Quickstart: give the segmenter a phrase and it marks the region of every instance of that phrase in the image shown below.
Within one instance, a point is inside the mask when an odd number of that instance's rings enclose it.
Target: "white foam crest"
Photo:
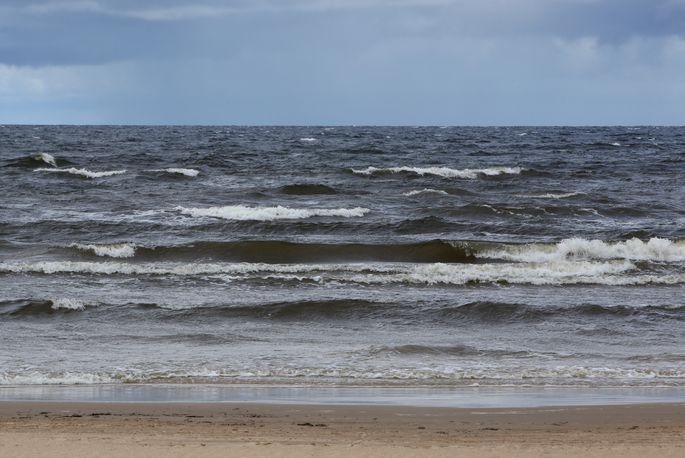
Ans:
[[[581,238],[570,238],[553,245],[535,244],[530,245],[510,246],[481,253],[477,256],[482,258],[499,259],[522,262],[545,262],[567,260],[600,259],[621,259],[637,261],[651,261],[680,262],[685,261],[685,241],[676,241],[660,238],[652,238],[646,242],[636,238],[621,242],[606,242],[599,240],[589,240]]]
[[[174,174],[179,174],[184,175],[190,177],[194,177],[198,175],[199,171],[195,169],[185,168],[168,168],[164,169],[158,169],[148,170],[151,172],[162,172]]]
[[[37,172],[65,173],[82,176],[89,178],[97,178],[123,174],[126,173],[126,170],[120,170],[97,172],[90,171],[86,169],[79,169],[73,167],[62,169],[56,168],[52,169],[48,168],[39,168],[34,170]]]
[[[414,167],[404,166],[400,167],[380,168],[372,166],[362,170],[351,169],[352,173],[364,175],[372,175],[378,173],[395,173],[408,172],[420,175],[433,175],[448,178],[453,178],[476,179],[480,175],[494,176],[505,174],[520,174],[524,169],[520,167],[494,167],[475,169],[454,169],[446,167]]]
[[[281,206],[267,207],[252,207],[241,205],[201,208],[187,208],[179,206],[174,209],[185,215],[196,217],[210,217],[241,221],[250,220],[270,221],[280,219],[302,219],[320,216],[335,216],[348,218],[353,217],[362,217],[370,210],[362,207],[329,209],[319,208],[293,208]]]
[[[622,146],[621,143],[617,142],[614,142],[610,144],[613,146],[618,147]]]
[[[44,261],[32,263],[0,263],[0,273],[75,274],[100,275],[117,275],[190,276],[209,277],[229,282],[236,280],[265,279],[279,279],[283,281],[315,282],[319,284],[336,283],[380,284],[461,285],[488,283],[547,285],[594,284],[616,285],[638,285],[653,284],[672,285],[685,283],[685,272],[663,275],[639,274],[632,263],[628,261],[595,262],[591,261],[566,261],[542,263],[448,264],[437,263],[433,264],[384,263],[374,264],[281,264],[245,263],[144,263]]]
[[[54,310],[63,310],[82,311],[86,309],[87,304],[83,301],[77,299],[65,298],[55,298],[51,300],[52,304],[51,308]]]
[[[414,190],[401,194],[404,196],[413,196],[423,194],[433,194],[448,195],[447,191],[433,189],[429,188],[425,188],[421,190]]]
[[[17,263],[0,262],[0,272],[9,273],[30,273],[53,274],[69,273],[82,274],[97,274],[108,275],[112,274],[135,275],[177,275],[182,276],[232,274],[236,275],[260,273],[280,273],[295,274],[300,273],[318,276],[323,272],[331,273],[342,272],[364,273],[385,273],[401,271],[402,267],[389,264],[382,264],[378,265],[361,263],[357,264],[278,264],[256,263],[138,263],[134,264],[121,262],[91,262],[69,261],[41,261],[32,263],[21,262]]]
[[[543,285],[576,284],[612,284],[617,281],[629,281],[629,284],[640,281],[639,277],[625,277],[619,276],[635,267],[629,262],[608,263],[588,262],[558,262],[539,264],[486,264],[482,265],[464,264],[446,264],[440,263],[417,265],[409,272],[401,274],[394,274],[389,276],[391,280],[402,282],[430,284],[445,284],[460,285],[476,283],[505,283]]]
[[[127,243],[119,243],[117,244],[104,244],[100,245],[94,244],[72,244],[71,247],[86,251],[91,251],[98,256],[118,258],[129,258],[134,257],[137,246],[135,244]]]
[[[29,371],[18,373],[0,373],[0,385],[65,385],[96,384],[115,383],[117,380],[109,376],[89,373],[66,372],[54,373],[48,373],[37,371]]]
[[[35,157],[35,159],[41,161],[50,165],[54,167],[57,167],[55,157],[47,153],[41,153]]]
[[[586,194],[582,192],[570,192],[568,193],[548,193],[542,194],[520,195],[516,195],[516,197],[525,198],[550,199],[561,199],[582,195]]]
[[[646,367],[629,368],[611,367],[574,366],[538,367],[507,367],[483,365],[479,367],[464,367],[460,365],[446,365],[438,364],[431,367],[427,365],[420,368],[398,367],[373,368],[325,367],[281,368],[246,368],[242,370],[223,369],[194,372],[186,375],[203,377],[203,373],[210,377],[251,378],[281,378],[285,379],[306,377],[332,379],[380,380],[439,380],[456,382],[475,380],[488,381],[499,385],[503,382],[545,380],[561,383],[572,381],[574,385],[588,379],[601,380],[611,380],[613,384],[622,380],[628,382],[659,379],[679,379],[685,377],[685,371],[677,369],[661,369]]]
[[[317,139],[312,137],[303,137],[305,138],[300,138],[299,141],[302,142],[308,143],[312,143],[317,141]]]

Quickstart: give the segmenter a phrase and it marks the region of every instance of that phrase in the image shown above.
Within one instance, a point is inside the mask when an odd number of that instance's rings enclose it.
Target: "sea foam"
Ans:
[[[116,244],[72,244],[71,247],[86,251],[91,251],[98,256],[118,258],[129,258],[135,256],[136,247],[134,244],[128,243],[120,243]]]
[[[400,173],[404,172],[413,173],[420,175],[431,175],[449,178],[477,179],[479,175],[494,176],[508,174],[520,174],[524,169],[520,167],[494,167],[475,169],[454,169],[446,167],[411,167],[407,166],[384,168],[371,167],[362,170],[352,169],[353,174],[368,175],[388,173]]]
[[[478,257],[483,258],[498,259],[521,262],[548,262],[564,260],[605,259],[621,259],[639,261],[654,261],[677,262],[685,261],[685,241],[673,241],[661,238],[652,238],[646,242],[635,238],[621,242],[606,242],[599,240],[589,240],[581,238],[569,238],[555,244],[512,245],[479,253]]]
[[[183,168],[167,168],[165,169],[154,169],[149,172],[160,172],[174,174],[178,174],[190,177],[194,177],[198,175],[199,171],[195,169]]]
[[[533,194],[520,194],[515,197],[525,198],[546,199],[561,199],[573,197],[586,194],[582,192],[569,192],[567,193],[555,193]]]
[[[41,161],[50,165],[54,167],[57,167],[55,157],[47,153],[41,153],[35,157],[36,160]]]
[[[413,196],[423,194],[433,194],[448,195],[447,191],[433,189],[429,188],[425,188],[421,190],[414,190],[401,194],[404,196]]]
[[[81,311],[85,310],[85,309],[88,304],[82,301],[76,299],[64,298],[57,298],[51,300],[52,304],[51,308],[54,310],[60,310]]]
[[[351,208],[323,209],[325,208],[291,208],[282,206],[266,207],[252,207],[241,205],[214,207],[204,208],[189,208],[178,206],[175,210],[192,217],[211,217],[232,220],[255,220],[268,221],[280,219],[303,219],[313,217],[322,216],[326,217],[331,216],[343,217],[347,218],[354,217],[361,217],[368,213],[369,209],[359,207]]]
[[[126,170],[120,170],[97,172],[90,171],[86,169],[79,169],[73,167],[69,168],[63,169],[56,168],[52,169],[48,168],[39,168],[34,170],[37,172],[41,172],[64,173],[71,174],[85,177],[90,178],[97,178],[123,174],[126,173]]]
[[[603,262],[593,261],[564,261],[540,263],[447,264],[443,263],[421,264],[398,263],[314,264],[219,263],[183,263],[153,264],[145,263],[48,261],[31,263],[0,263],[0,273],[78,274],[95,275],[208,276],[228,282],[267,279],[286,282],[292,281],[322,284],[337,283],[367,285],[384,284],[451,285],[455,286],[487,284],[572,285],[576,284],[633,285],[659,284],[672,285],[685,283],[685,273],[666,274],[641,274],[633,263],[624,260]]]

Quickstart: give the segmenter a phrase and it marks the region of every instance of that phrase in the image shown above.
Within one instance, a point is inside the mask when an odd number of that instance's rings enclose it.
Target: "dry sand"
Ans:
[[[657,404],[647,405],[504,409],[462,409],[363,405],[359,406],[247,404],[216,403],[208,404],[20,402],[0,401],[0,457],[78,457],[82,456],[143,457],[208,457],[223,456],[316,457],[379,456],[395,458],[416,456],[439,457],[545,457],[568,456],[597,457],[685,457],[685,404]]]

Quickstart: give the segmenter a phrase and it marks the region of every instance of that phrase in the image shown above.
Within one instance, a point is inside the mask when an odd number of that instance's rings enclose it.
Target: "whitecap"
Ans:
[[[36,160],[41,161],[50,165],[54,167],[57,167],[55,157],[47,153],[41,153],[35,157]]]
[[[429,188],[425,188],[421,190],[414,190],[401,194],[404,196],[413,196],[423,194],[433,194],[448,195],[447,191],[433,189]]]
[[[183,168],[168,168],[164,169],[157,169],[149,170],[149,172],[160,172],[174,174],[179,174],[184,175],[190,177],[194,177],[198,175],[199,171],[195,169]]]
[[[19,373],[6,372],[0,373],[0,385],[67,385],[112,383],[118,381],[110,376],[88,373],[64,372],[57,373],[53,372],[27,371],[24,370]]]
[[[622,146],[621,143],[617,142],[614,142],[610,144],[613,146],[618,147]]]
[[[51,300],[52,304],[51,308],[54,310],[60,310],[82,311],[86,309],[87,304],[83,301],[75,299],[65,298],[57,298]]]
[[[380,275],[374,280],[427,284],[431,285],[436,284],[461,285],[476,283],[498,283],[544,285],[583,284],[635,284],[644,281],[640,277],[620,275],[635,268],[631,262],[562,262],[552,263],[530,264],[485,264],[481,265],[465,264],[452,264],[436,263],[413,266],[408,272],[386,276]],[[651,278],[647,282],[655,280]]]
[[[571,285],[577,284],[626,285],[641,285],[652,284],[673,285],[685,283],[685,274],[641,274],[633,263],[627,260],[615,261],[574,261],[565,260],[551,262],[472,264],[450,264],[440,263],[424,264],[390,263],[320,264],[213,263],[143,263],[48,261],[29,263],[10,263],[0,262],[0,273],[79,274],[97,275],[162,276],[201,276],[231,282],[237,280],[266,279],[285,281],[313,282],[324,285],[334,283],[367,285],[380,284],[452,285],[457,286],[482,283],[490,284]]]
[[[361,170],[351,169],[354,174],[371,175],[381,173],[398,173],[405,172],[414,173],[420,175],[433,175],[448,178],[453,178],[476,179],[479,175],[494,176],[508,174],[519,174],[526,169],[519,167],[492,167],[476,169],[454,169],[446,167],[411,167],[407,166],[384,168],[379,168],[371,166]]]
[[[333,209],[317,208],[293,208],[281,206],[267,207],[252,207],[241,205],[201,208],[187,208],[179,206],[175,208],[175,210],[192,217],[210,217],[241,221],[248,220],[252,220],[269,221],[279,219],[302,219],[320,216],[328,217],[333,216],[349,218],[352,217],[363,217],[370,209],[358,207],[352,208],[337,208]]]
[[[322,272],[347,274],[364,272],[383,273],[389,273],[403,271],[402,267],[390,265],[358,264],[278,264],[256,263],[139,263],[111,262],[51,261],[41,261],[32,263],[22,262],[0,262],[0,272],[7,273],[75,274],[115,275],[172,275],[183,276],[206,275],[219,275],[226,274],[230,275],[277,274],[298,274],[320,276]]]
[[[582,192],[569,192],[567,193],[548,193],[542,194],[520,195],[516,195],[516,197],[525,198],[548,199],[561,199],[582,195],[586,194]]]
[[[37,172],[65,173],[82,176],[89,178],[97,178],[118,175],[126,173],[126,170],[120,170],[97,172],[90,171],[86,169],[79,169],[72,167],[70,168],[62,169],[56,168],[52,169],[46,168],[39,168],[34,170]]]
[[[305,138],[300,138],[299,141],[302,142],[308,143],[312,143],[317,141],[317,139],[312,137],[303,137]]]
[[[607,242],[599,240],[589,240],[581,238],[569,238],[555,244],[512,245],[480,253],[478,257],[523,262],[546,262],[572,259],[576,260],[591,259],[621,259],[637,261],[652,261],[681,262],[685,261],[685,242],[681,241],[676,242],[661,238],[652,238],[646,242],[636,238],[621,242]]]
[[[129,243],[120,243],[116,244],[72,244],[71,247],[86,251],[91,251],[98,256],[118,258],[129,258],[134,257],[136,249],[136,245]]]

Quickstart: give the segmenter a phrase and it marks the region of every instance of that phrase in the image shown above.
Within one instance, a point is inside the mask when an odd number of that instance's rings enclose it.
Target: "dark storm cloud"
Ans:
[[[203,2],[173,1],[88,0],[63,1],[59,0],[30,2],[12,0],[3,2],[1,11],[6,20],[0,22],[0,61],[7,64],[40,65],[99,63],[130,59],[161,58],[179,58],[192,55],[225,57],[237,48],[257,48],[261,42],[268,48],[280,48],[320,29],[326,32],[314,39],[335,46],[345,41],[345,36],[352,34],[366,39],[370,45],[391,35],[416,35],[457,38],[463,36],[499,37],[504,36],[576,37],[593,36],[605,41],[620,42],[635,36],[661,36],[682,33],[685,28],[685,2],[669,0],[496,0],[486,1],[464,0],[339,0],[272,0],[232,1],[207,0]]]
[[[71,121],[102,122],[200,123],[551,123],[682,122],[685,108],[676,102],[685,96],[681,75],[685,73],[685,0],[202,0],[148,0],[0,0],[0,121],[22,115],[29,121],[43,113],[43,120]]]

